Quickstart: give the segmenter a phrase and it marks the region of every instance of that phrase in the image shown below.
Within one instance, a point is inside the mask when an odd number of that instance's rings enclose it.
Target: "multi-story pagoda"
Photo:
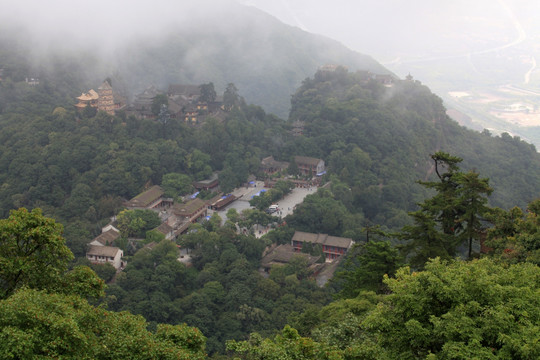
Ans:
[[[114,115],[115,105],[114,99],[113,90],[111,86],[108,81],[104,81],[98,89],[98,93],[97,106],[99,111],[104,111],[110,115]]]

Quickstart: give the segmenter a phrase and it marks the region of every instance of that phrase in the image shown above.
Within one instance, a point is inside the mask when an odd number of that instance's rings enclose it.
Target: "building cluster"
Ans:
[[[218,192],[219,183],[217,174],[213,174],[210,179],[193,183],[194,187],[200,190],[204,189],[216,192],[216,196],[209,200],[203,200],[197,197],[198,192],[187,197],[186,201],[181,203],[175,202],[173,198],[166,197],[163,189],[157,185],[152,186],[123,204],[127,210],[151,210],[157,212],[162,222],[159,226],[153,229],[164,236],[166,240],[173,240],[188,230],[189,226],[203,218],[207,217],[208,209],[218,209],[235,200],[234,196],[222,194]],[[112,223],[102,229],[102,233],[90,242],[86,255],[87,259],[96,264],[111,263],[116,269],[120,269],[124,264],[121,260],[123,253],[121,249],[113,246],[115,241],[121,237],[120,231],[115,226],[115,217]],[[142,239],[127,239],[135,242]],[[219,207],[220,201],[223,205]],[[224,203],[223,199],[228,199]]]
[[[223,194],[219,192],[219,179],[217,174],[213,174],[209,179],[192,183],[198,191],[187,198],[181,204],[166,196],[164,190],[158,185],[152,186],[123,204],[127,210],[150,210],[158,213],[162,223],[153,230],[163,235],[164,239],[174,240],[180,235],[188,231],[190,225],[204,218],[208,218],[208,210],[220,211],[238,198],[232,194]],[[323,263],[335,263],[352,245],[352,239],[335,237],[323,234],[311,234],[297,231],[289,245],[273,248],[263,259],[263,269],[268,269],[273,265],[286,263],[296,256],[306,257],[308,266],[316,276],[324,276],[330,266]],[[118,271],[126,265],[122,259],[123,251],[113,245],[122,236],[114,221],[102,229],[102,233],[90,242],[86,255],[88,260],[96,264],[111,263]],[[301,156],[296,156],[294,160],[299,172],[307,177],[320,177],[324,172],[324,160]],[[275,161],[272,156],[261,160],[261,169],[264,173],[269,174],[286,169],[290,163]],[[323,261],[318,257],[302,253],[302,245],[307,242],[321,246],[324,257]],[[217,195],[209,200],[203,200],[197,197],[200,190],[214,191]],[[135,242],[143,239],[128,239],[128,241]],[[299,182],[296,186],[305,186]]]
[[[92,89],[87,92],[81,94],[77,99],[75,106],[80,112],[89,106],[112,115],[121,110],[125,111],[126,115],[142,119],[157,119],[160,115],[161,108],[156,109],[154,105],[156,97],[160,97],[167,100],[164,106],[168,118],[179,119],[189,124],[194,125],[203,123],[206,118],[211,116],[219,120],[224,120],[225,114],[222,98],[217,96],[210,100],[205,100],[201,98],[201,86],[188,84],[171,84],[167,91],[160,90],[154,86],[147,87],[142,93],[137,95],[132,103],[128,105],[126,99],[115,92],[111,85],[108,81],[104,81],[100,87],[96,91]]]
[[[146,89],[140,94],[138,94],[132,104],[126,109],[127,115],[132,115],[138,118],[151,119],[156,119],[158,115],[153,107],[154,99],[158,96],[166,96],[167,102],[166,108],[167,114],[170,118],[182,120],[186,123],[192,125],[197,125],[203,123],[207,117],[211,116],[219,120],[223,120],[225,116],[225,112],[223,105],[222,98],[216,96],[216,99],[206,100],[201,98],[201,86],[197,85],[183,84],[171,84],[166,92],[159,90],[155,86],[151,86]]]
[[[103,111],[111,115],[114,115],[116,111],[122,110],[126,107],[126,103],[125,99],[114,91],[110,83],[106,80],[99,86],[97,91],[92,89],[76,98],[78,102],[74,106],[80,111],[82,111],[88,107],[94,108],[99,111]]]

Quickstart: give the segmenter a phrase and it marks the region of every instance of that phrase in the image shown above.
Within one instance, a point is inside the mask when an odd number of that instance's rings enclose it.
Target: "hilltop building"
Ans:
[[[219,178],[217,173],[213,173],[210,177],[210,178],[198,181],[193,182],[193,186],[198,190],[207,190],[216,191],[219,185]]]
[[[113,90],[111,86],[108,81],[104,81],[97,91],[98,95],[97,104],[98,110],[103,111],[111,115],[114,115],[115,106],[114,99]]]
[[[29,85],[32,86],[36,86],[40,83],[38,78],[30,77],[31,78],[27,78],[29,77],[25,78],[25,82]]]
[[[164,93],[158,89],[154,86],[150,86],[141,93],[137,95],[134,101],[132,106],[128,109],[128,113],[137,117],[145,119],[150,118],[155,118],[155,116],[152,112],[152,105],[154,98],[159,95]]]
[[[336,259],[345,254],[352,246],[354,242],[351,238],[336,237],[325,234],[318,234],[296,231],[291,241],[292,246],[296,252],[300,252],[304,243],[308,242],[312,244],[317,244],[321,245],[323,253],[325,254],[327,262]]]
[[[79,97],[75,98],[78,100],[78,103],[74,105],[77,109],[81,111],[88,106],[97,108],[98,100],[99,96],[98,93],[94,90],[92,89],[85,93],[82,93]]]
[[[173,98],[180,98],[188,101],[191,103],[197,101],[201,94],[200,86],[196,85],[186,84],[171,84],[167,92],[168,97]]]
[[[305,122],[298,120],[297,120],[292,123],[292,129],[291,131],[293,136],[297,137],[300,136],[304,135],[305,123]]]
[[[79,101],[74,106],[80,111],[81,111],[88,106],[96,108],[99,111],[103,111],[111,115],[115,115],[115,111],[123,109],[125,106],[125,100],[120,96],[115,94],[112,87],[108,81],[104,81],[100,87],[99,87],[97,92],[92,89],[76,98]]]

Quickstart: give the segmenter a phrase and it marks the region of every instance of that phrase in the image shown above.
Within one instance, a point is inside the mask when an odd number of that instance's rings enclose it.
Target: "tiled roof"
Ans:
[[[104,81],[100,87],[99,86],[98,90],[108,90],[112,89],[112,88],[108,81]]]
[[[173,232],[173,228],[166,223],[165,222],[163,223],[155,229],[157,231],[165,235],[169,234],[172,230]]]
[[[198,198],[195,199],[184,204],[175,204],[174,207],[174,212],[176,215],[183,216],[188,216],[193,214],[202,207],[206,205],[206,202]]]
[[[128,207],[147,207],[155,201],[159,199],[164,193],[160,186],[154,185],[149,189],[138,195],[125,204]]]
[[[119,232],[113,229],[107,230],[109,231],[104,232],[95,238],[94,239],[93,241],[97,241],[100,243],[104,245],[108,245],[110,244],[120,236]]]
[[[294,241],[308,242],[315,243],[323,245],[331,246],[335,246],[343,248],[348,248],[352,245],[353,241],[351,238],[347,238],[332,236],[325,234],[318,234],[296,231],[292,239]]]
[[[315,158],[303,156],[295,156],[295,160],[296,164],[302,164],[315,166],[319,165],[317,164],[323,160]]]
[[[97,256],[116,257],[117,253],[122,250],[121,249],[116,247],[91,245],[88,250],[86,254],[88,257],[88,255]]]
[[[289,244],[285,244],[277,247],[263,258],[261,261],[261,265],[264,267],[268,267],[274,264],[286,264],[290,262],[294,257],[301,257],[306,258],[308,262],[308,266],[313,264],[317,261],[319,257],[312,256],[306,253],[295,252],[293,247]]]
[[[272,155],[261,160],[261,167],[265,169],[275,168],[278,169],[284,169],[288,167],[290,163],[286,162],[276,161],[273,157]]]
[[[92,89],[90,91],[86,93],[82,93],[81,96],[80,96],[76,98],[82,101],[86,101],[97,100],[99,97],[98,93]]]

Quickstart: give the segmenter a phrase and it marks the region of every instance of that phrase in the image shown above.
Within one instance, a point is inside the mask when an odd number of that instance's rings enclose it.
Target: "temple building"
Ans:
[[[125,101],[119,96],[115,96],[113,89],[109,82],[106,79],[99,88],[97,92],[92,89],[86,93],[82,93],[81,96],[77,97],[78,103],[74,106],[80,111],[81,111],[88,106],[96,108],[99,111],[103,111],[111,115],[115,115],[115,110],[119,110],[125,107]],[[118,101],[114,101],[116,97]]]
[[[111,86],[108,81],[104,81],[98,89],[98,95],[97,106],[99,111],[104,111],[110,115],[114,115],[115,105],[114,99],[113,90]]]
[[[98,100],[99,96],[97,92],[92,89],[86,93],[82,93],[81,96],[77,97],[78,103],[74,105],[77,109],[81,111],[88,106],[95,107],[99,106],[98,105]]]

